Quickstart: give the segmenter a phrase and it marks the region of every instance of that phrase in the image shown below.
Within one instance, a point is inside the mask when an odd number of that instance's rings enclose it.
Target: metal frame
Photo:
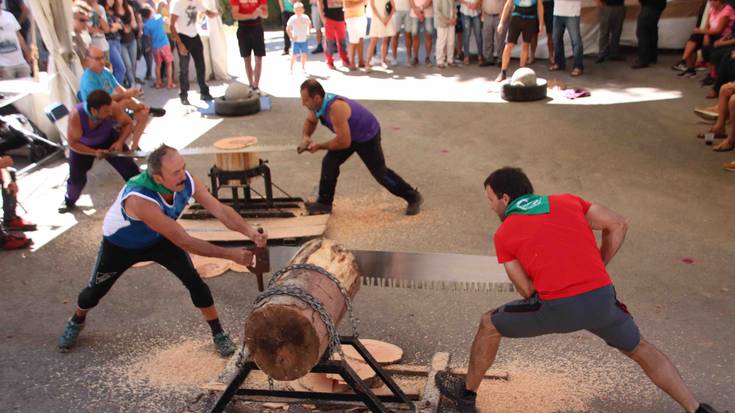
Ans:
[[[350,367],[345,360],[323,360],[313,367],[310,372],[317,373],[339,374],[353,390],[355,394],[338,394],[319,392],[309,392],[267,389],[256,389],[240,388],[252,370],[260,370],[252,359],[246,361],[239,367],[239,371],[222,394],[211,413],[222,413],[231,400],[235,395],[248,396],[262,396],[287,399],[305,399],[344,402],[363,402],[373,413],[387,413],[391,411],[382,402],[407,404],[413,410],[413,403],[393,380],[390,374],[382,368],[357,338],[353,336],[340,336],[341,344],[351,345],[361,356],[394,395],[388,396],[379,396],[374,394],[370,388]]]

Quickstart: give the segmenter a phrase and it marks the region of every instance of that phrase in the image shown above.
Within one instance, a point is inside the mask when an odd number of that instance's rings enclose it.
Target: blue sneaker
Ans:
[[[75,344],[80,332],[84,328],[84,324],[77,323],[70,319],[67,323],[63,333],[59,338],[58,343],[58,347],[61,352],[66,352],[70,350]]]
[[[212,337],[217,350],[219,354],[223,357],[228,357],[235,353],[236,349],[236,346],[227,334],[223,332],[221,332]]]

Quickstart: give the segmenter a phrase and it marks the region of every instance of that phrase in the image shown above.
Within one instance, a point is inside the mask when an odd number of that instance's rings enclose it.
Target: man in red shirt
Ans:
[[[230,0],[232,7],[232,17],[238,21],[237,37],[240,54],[244,61],[246,72],[250,86],[253,92],[260,94],[259,83],[262,70],[262,59],[266,53],[262,20],[268,17],[267,0]],[[255,54],[255,65],[253,69],[251,55]]]
[[[519,338],[586,330],[598,336],[638,363],[653,382],[668,394],[689,413],[714,413],[713,408],[696,400],[669,359],[641,336],[635,322],[624,305],[616,299],[615,291],[606,268],[623,243],[627,229],[625,219],[613,211],[570,194],[545,196],[535,195],[529,179],[520,169],[507,167],[495,171],[485,181],[484,186],[492,208],[503,222],[493,238],[498,259],[504,265],[509,278],[523,298],[506,304],[483,315],[471,348],[470,361],[466,379],[444,372],[436,374],[436,382],[442,394],[457,404],[461,412],[475,412],[475,397],[483,375],[493,363],[502,337]],[[598,248],[593,230],[602,231],[602,245]]]

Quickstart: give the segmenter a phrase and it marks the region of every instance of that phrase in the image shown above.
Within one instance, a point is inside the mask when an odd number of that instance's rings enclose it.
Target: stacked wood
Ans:
[[[215,164],[220,170],[227,171],[243,171],[257,167],[259,164],[259,155],[255,152],[247,153],[236,153],[216,154]],[[215,142],[214,146],[219,149],[233,150],[234,149],[240,149],[257,144],[257,138],[252,136],[241,136],[221,139]],[[228,180],[227,185],[241,185],[245,183],[238,180]]]
[[[307,374],[318,362],[329,345],[329,336],[327,328],[313,308],[298,298],[286,295],[275,295],[266,299],[250,314],[245,324],[245,344],[259,368],[276,380],[287,381],[295,380]],[[350,298],[354,297],[361,284],[361,272],[353,254],[333,241],[324,239],[317,239],[304,244],[288,264],[312,264],[322,268],[336,277]],[[297,269],[286,272],[277,282],[274,287],[295,287],[307,292],[322,304],[336,327],[347,311],[346,303],[340,290],[334,282],[319,272],[308,269]]]

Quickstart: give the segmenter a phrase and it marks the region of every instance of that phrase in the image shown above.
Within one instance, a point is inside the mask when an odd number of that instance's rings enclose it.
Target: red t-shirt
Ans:
[[[238,13],[245,14],[250,14],[254,13],[256,9],[262,5],[267,5],[267,0],[230,0],[230,3],[234,10],[236,9]]]
[[[579,197],[569,194],[549,196],[550,213],[537,215],[510,214],[503,222],[494,237],[497,258],[500,263],[518,260],[530,278],[541,299],[550,300],[578,295],[608,285],[612,283],[604,264],[593,232],[585,216],[591,204]]]

